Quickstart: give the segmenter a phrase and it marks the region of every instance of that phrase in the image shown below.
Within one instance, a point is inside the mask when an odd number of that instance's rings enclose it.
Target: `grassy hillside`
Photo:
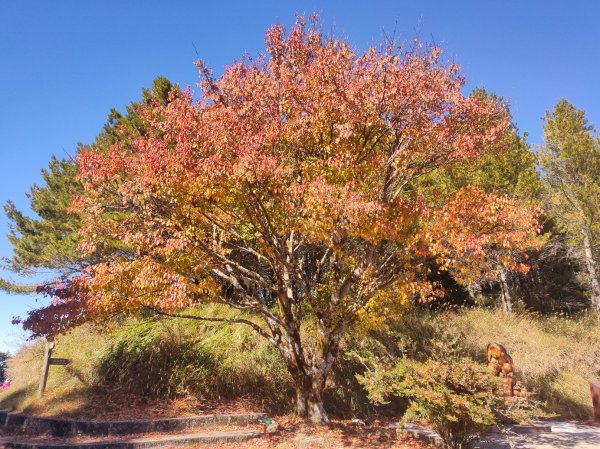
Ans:
[[[228,324],[206,324],[181,320],[152,321],[129,320],[111,328],[100,330],[85,326],[57,339],[55,356],[72,358],[73,363],[66,367],[51,367],[46,398],[39,402],[35,398],[43,347],[39,342],[23,348],[9,363],[9,374],[13,381],[11,389],[0,394],[0,408],[12,408],[38,414],[107,416],[125,406],[142,408],[150,402],[155,413],[175,414],[198,411],[203,405],[242,399],[252,407],[277,413],[291,410],[293,393],[289,377],[276,352],[246,327]],[[340,415],[364,415],[372,410],[355,375],[364,371],[374,364],[391,360],[400,355],[423,357],[435,350],[434,340],[441,335],[458,340],[461,351],[485,362],[485,347],[490,341],[503,344],[514,359],[517,377],[547,405],[548,410],[565,418],[587,419],[592,415],[588,379],[600,377],[600,328],[597,318],[584,316],[573,319],[522,314],[506,318],[499,312],[474,308],[456,313],[427,314],[415,311],[396,321],[369,331],[357,328],[345,341],[345,354],[338,363],[328,389],[328,408]],[[107,398],[112,400],[108,407],[97,408],[94,404],[107,402]],[[224,313],[215,306],[211,313]]]
[[[286,409],[291,386],[287,373],[278,356],[268,344],[245,327],[227,324],[207,326],[202,323],[188,320],[167,320],[155,322],[131,319],[99,330],[87,325],[57,338],[53,356],[70,358],[73,362],[65,367],[51,367],[48,380],[47,393],[42,401],[35,399],[43,351],[43,342],[37,342],[23,348],[8,363],[9,375],[13,381],[10,390],[0,394],[0,408],[12,408],[38,414],[79,416],[87,414],[93,416],[99,412],[108,416],[122,407],[136,407],[150,401],[153,407],[172,415],[201,406],[204,400],[214,404],[242,398],[260,409],[265,408],[275,411]],[[102,404],[108,399],[115,400],[108,411]],[[89,407],[98,401],[101,411]],[[201,401],[189,401],[196,397]]]
[[[513,357],[517,377],[542,400],[546,402],[548,409],[564,417],[584,419],[592,416],[592,406],[588,380],[600,378],[600,324],[597,317],[587,316],[570,319],[555,317],[538,317],[534,315],[517,315],[506,319],[501,313],[474,309],[450,318],[449,323],[461,337],[462,346],[466,351],[483,356],[482,348],[490,341],[502,343]]]

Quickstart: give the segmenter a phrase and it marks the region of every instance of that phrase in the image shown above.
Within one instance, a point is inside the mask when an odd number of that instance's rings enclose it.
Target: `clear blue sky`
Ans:
[[[384,29],[408,40],[416,35],[443,47],[447,56],[462,66],[468,81],[467,90],[482,86],[510,100],[515,121],[533,144],[541,144],[541,116],[563,96],[586,111],[590,122],[600,124],[600,1],[515,0],[440,1],[331,1],[327,2],[251,1],[60,0],[54,1],[0,0],[0,151],[1,155],[0,200],[3,204],[10,199],[25,210],[27,203],[24,194],[33,183],[39,182],[39,173],[53,154],[63,157],[73,152],[77,142],[90,142],[100,130],[111,107],[122,108],[132,100],[140,98],[141,87],[150,85],[153,78],[160,74],[183,85],[194,84],[196,51],[217,72],[245,52],[255,54],[263,49],[264,30],[272,23],[292,24],[295,12],[320,12],[325,30],[346,36],[359,50],[380,40]],[[10,324],[11,318],[37,305],[35,298],[0,295],[0,350],[14,350],[22,340],[23,334]],[[10,247],[3,236],[7,233],[7,220],[0,215],[0,257],[10,256]]]

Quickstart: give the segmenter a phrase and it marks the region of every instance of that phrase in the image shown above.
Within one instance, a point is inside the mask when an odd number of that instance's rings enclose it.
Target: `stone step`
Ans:
[[[114,440],[85,440],[73,441],[65,440],[57,441],[38,439],[25,440],[21,438],[9,437],[0,439],[0,446],[12,449],[155,449],[180,446],[245,442],[259,437],[263,434],[256,430],[241,430],[237,431],[219,431],[156,436],[145,436]]]
[[[173,432],[200,429],[207,429],[225,426],[244,426],[254,424],[267,418],[267,414],[261,413],[220,414],[216,415],[200,415],[185,417],[144,420],[103,421],[87,420],[73,420],[30,416],[19,413],[0,412],[0,429],[4,429],[5,433],[23,433],[31,435],[39,435],[43,434],[67,438],[82,435],[101,436],[125,435],[162,432]]]

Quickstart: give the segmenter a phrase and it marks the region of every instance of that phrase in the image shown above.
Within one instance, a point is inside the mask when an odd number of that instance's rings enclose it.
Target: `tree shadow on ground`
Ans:
[[[10,392],[0,400],[0,410],[12,410],[16,408],[29,396],[33,393],[33,388],[20,388]]]
[[[559,448],[564,449],[590,449],[600,447],[600,428],[591,426],[582,425],[566,422],[557,422],[552,424],[552,432],[533,434],[515,434],[501,435],[493,434],[483,438],[478,447],[481,449],[532,449]]]

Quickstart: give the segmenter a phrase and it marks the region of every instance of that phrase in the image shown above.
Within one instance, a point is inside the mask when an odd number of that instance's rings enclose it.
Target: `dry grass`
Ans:
[[[11,387],[6,391],[0,393],[0,408],[6,408],[42,414],[59,416],[71,413],[81,408],[84,402],[88,390],[95,380],[95,375],[94,371],[102,351],[106,349],[106,339],[88,326],[81,326],[70,334],[59,338],[57,342],[57,350],[53,353],[53,357],[71,358],[71,364],[65,367],[61,366],[51,366],[49,373],[47,385],[47,392],[43,400],[37,400],[36,394],[39,382],[44,349],[44,342],[35,342],[22,347],[20,351],[8,361],[8,374],[11,379]]]
[[[182,358],[182,341],[189,341],[189,335],[198,330],[193,328],[180,329],[180,323],[171,322],[166,328],[161,322],[150,326],[155,335],[147,335],[148,323],[131,321],[115,329],[96,329],[86,325],[58,338],[53,356],[71,359],[69,366],[51,366],[45,395],[41,401],[36,398],[43,355],[43,342],[38,342],[25,346],[9,360],[8,373],[13,382],[9,390],[0,393],[0,408],[12,409],[35,415],[110,419],[170,417],[194,414],[240,411],[265,411],[267,398],[282,394],[274,388],[276,394],[260,394],[270,391],[266,381],[256,387],[256,397],[247,397],[244,393],[259,383],[269,365],[269,360],[263,360],[266,343],[255,349],[246,341],[249,333],[243,328],[238,332],[230,326],[208,335],[209,329],[192,336],[202,342],[197,345],[202,352],[207,347],[212,358],[222,360],[217,369],[212,361],[208,366],[189,366],[190,360],[185,360],[186,364],[166,367],[162,364],[166,358]],[[142,394],[147,383],[159,385],[169,382],[190,387],[173,397]],[[108,363],[111,368],[110,375],[124,378],[124,383],[107,378],[100,368]],[[114,347],[123,342],[123,338],[129,338],[128,344],[129,352],[115,354]],[[202,393],[216,385],[212,390],[208,395]],[[227,395],[220,394],[229,388],[231,393]],[[274,376],[281,366],[274,366]],[[219,339],[225,343],[221,346],[215,342]],[[142,363],[135,357],[143,355]],[[193,390],[198,383],[198,391]],[[141,332],[140,338],[135,337]]]
[[[151,331],[171,344],[166,355],[176,357],[177,341],[192,341],[208,358],[209,364],[202,367],[176,364],[171,373],[158,372],[156,383],[174,380],[183,393],[171,399],[143,397],[128,390],[138,388],[139,373],[147,371],[147,365],[165,360],[165,354],[152,352],[142,365],[133,359],[139,351],[156,347],[153,339],[149,346],[141,343],[152,337],[142,325],[141,340],[134,335],[140,330],[138,325],[103,332],[84,326],[59,339],[54,356],[72,358],[72,365],[51,367],[46,398],[38,402],[35,393],[38,382],[43,349],[40,343],[27,346],[9,361],[9,374],[13,381],[11,389],[0,393],[0,408],[10,408],[34,414],[61,416],[143,417],[184,415],[212,410],[239,409],[276,412],[268,407],[273,401],[284,408],[290,406],[289,380],[281,363],[264,342],[246,329],[229,325],[218,327],[192,327],[187,323],[160,324]],[[391,326],[385,335],[359,333],[349,340],[346,349],[355,352],[359,360],[379,357],[378,351],[385,351],[394,358],[402,342],[413,342],[416,353],[426,353],[428,342],[437,337],[442,327],[459,338],[463,351],[485,362],[485,348],[490,341],[503,344],[514,359],[517,377],[546,404],[549,411],[570,419],[589,419],[592,411],[587,380],[600,377],[600,325],[597,318],[586,316],[570,319],[523,314],[506,318],[499,312],[474,308],[451,314],[437,314],[411,313]],[[360,400],[365,395],[353,377],[363,362],[351,363],[341,359],[337,377],[343,381],[337,388]],[[107,385],[99,373],[99,366],[108,358],[111,365],[126,382]],[[333,414],[341,410],[342,406],[333,395],[328,405]],[[128,353],[116,353],[114,347],[127,338]],[[128,365],[122,357],[130,357]]]
[[[488,343],[495,342],[503,344],[514,360],[516,378],[520,380],[542,400],[546,402],[548,410],[566,418],[585,419],[593,415],[588,380],[600,377],[600,322],[596,316],[584,316],[574,319],[569,319],[558,317],[541,317],[527,314],[504,317],[501,312],[474,309],[448,316],[448,327],[460,335],[463,347],[468,352],[481,359],[485,359],[485,348]]]

